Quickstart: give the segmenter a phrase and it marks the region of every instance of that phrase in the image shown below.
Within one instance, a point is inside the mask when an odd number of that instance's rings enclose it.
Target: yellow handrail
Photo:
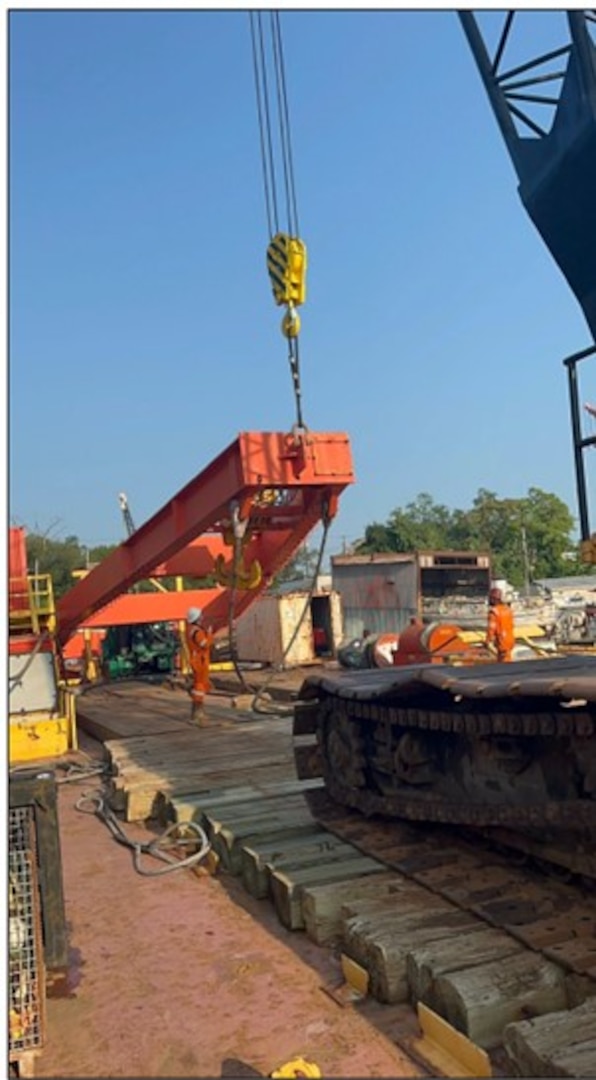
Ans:
[[[55,605],[52,580],[50,574],[31,574],[17,583],[14,579],[10,582],[9,593],[9,630],[30,630],[34,633],[39,633],[41,629],[53,630],[55,626]]]

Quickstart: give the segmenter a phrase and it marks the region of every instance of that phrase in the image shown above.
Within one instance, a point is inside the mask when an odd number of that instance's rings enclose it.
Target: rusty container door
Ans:
[[[238,620],[236,628],[236,643],[240,660],[267,663],[279,663],[283,652],[279,606],[279,597],[263,594],[242,615]]]
[[[343,639],[348,640],[361,636],[365,629],[373,635],[388,632],[398,632],[418,613],[417,598],[417,569],[413,556],[399,555],[374,556],[366,557],[339,557],[332,560],[333,590],[340,592],[343,614]]]
[[[312,614],[308,593],[298,592],[280,597],[279,604],[284,663],[289,667],[311,663],[315,658],[315,653]]]
[[[314,655],[313,627],[310,605],[303,616],[304,607],[308,604],[308,594],[303,591],[284,595],[264,595],[257,599],[238,621],[236,631],[236,640],[240,660],[258,662],[275,665],[284,662],[288,667],[312,662]]]

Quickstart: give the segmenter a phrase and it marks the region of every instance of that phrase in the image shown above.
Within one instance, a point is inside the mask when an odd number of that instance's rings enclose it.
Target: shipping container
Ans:
[[[311,596],[308,590],[267,593],[258,598],[238,620],[236,631],[237,652],[240,660],[292,667],[311,663],[318,659],[330,659],[334,657],[342,635],[342,617],[340,596],[334,591],[315,592]]]
[[[331,557],[333,590],[340,594],[343,616],[343,638],[349,640],[360,637],[366,629],[371,635],[401,631],[414,617],[428,621],[453,621],[465,627],[485,625],[488,594],[491,580],[490,557],[487,553],[448,551],[420,551],[410,553],[378,553],[370,555],[341,555]]]

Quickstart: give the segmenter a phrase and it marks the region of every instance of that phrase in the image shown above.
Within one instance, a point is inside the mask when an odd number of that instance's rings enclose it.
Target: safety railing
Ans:
[[[24,578],[9,578],[9,629],[11,633],[24,633],[31,632],[37,634],[44,629],[53,629],[55,624],[55,606],[52,580],[50,574],[31,574]]]

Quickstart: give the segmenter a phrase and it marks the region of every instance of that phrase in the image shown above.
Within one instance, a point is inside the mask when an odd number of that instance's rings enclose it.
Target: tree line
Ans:
[[[451,509],[434,501],[429,493],[421,493],[403,508],[393,509],[385,523],[375,522],[367,526],[363,538],[354,545],[354,553],[405,552],[428,549],[437,549],[490,552],[494,578],[505,578],[517,588],[543,578],[578,575],[589,572],[579,559],[579,542],[573,538],[575,522],[570,510],[557,495],[532,487],[523,498],[501,498],[489,490],[480,488],[469,510]]]
[[[579,560],[578,544],[574,537],[574,517],[559,496],[531,487],[524,498],[499,498],[494,492],[480,488],[469,510],[451,509],[435,501],[429,493],[421,493],[404,507],[394,509],[384,523],[374,522],[366,526],[363,538],[354,544],[352,550],[358,554],[367,554],[435,549],[490,552],[494,577],[505,578],[516,588],[542,578],[575,575],[591,572]],[[76,582],[72,572],[90,567],[104,559],[117,545],[85,546],[74,534],[63,539],[52,539],[46,534],[31,532],[26,535],[29,571],[51,574],[56,598],[61,596]],[[316,558],[304,545],[276,580],[290,580],[309,573]],[[184,579],[188,587],[211,584],[212,580],[202,582]]]
[[[62,539],[51,538],[46,533],[26,532],[26,540],[28,569],[30,573],[47,574],[51,575],[55,599],[59,599],[75,584],[78,576],[77,572],[91,569],[117,548],[118,544],[90,546],[83,544],[74,534]],[[316,562],[316,555],[304,544],[290,562],[275,578],[275,583],[308,576]],[[185,575],[183,579],[184,589],[195,589],[217,585],[215,574],[200,578]],[[135,585],[135,591],[154,591],[154,587],[148,580]],[[159,580],[167,589],[174,589],[176,578],[164,577]]]
[[[63,539],[54,539],[45,534],[27,531],[26,538],[28,569],[30,573],[51,574],[55,598],[59,598],[75,584],[74,571],[86,569],[103,560],[118,545],[100,545],[93,547],[86,546],[74,535],[70,535]]]

